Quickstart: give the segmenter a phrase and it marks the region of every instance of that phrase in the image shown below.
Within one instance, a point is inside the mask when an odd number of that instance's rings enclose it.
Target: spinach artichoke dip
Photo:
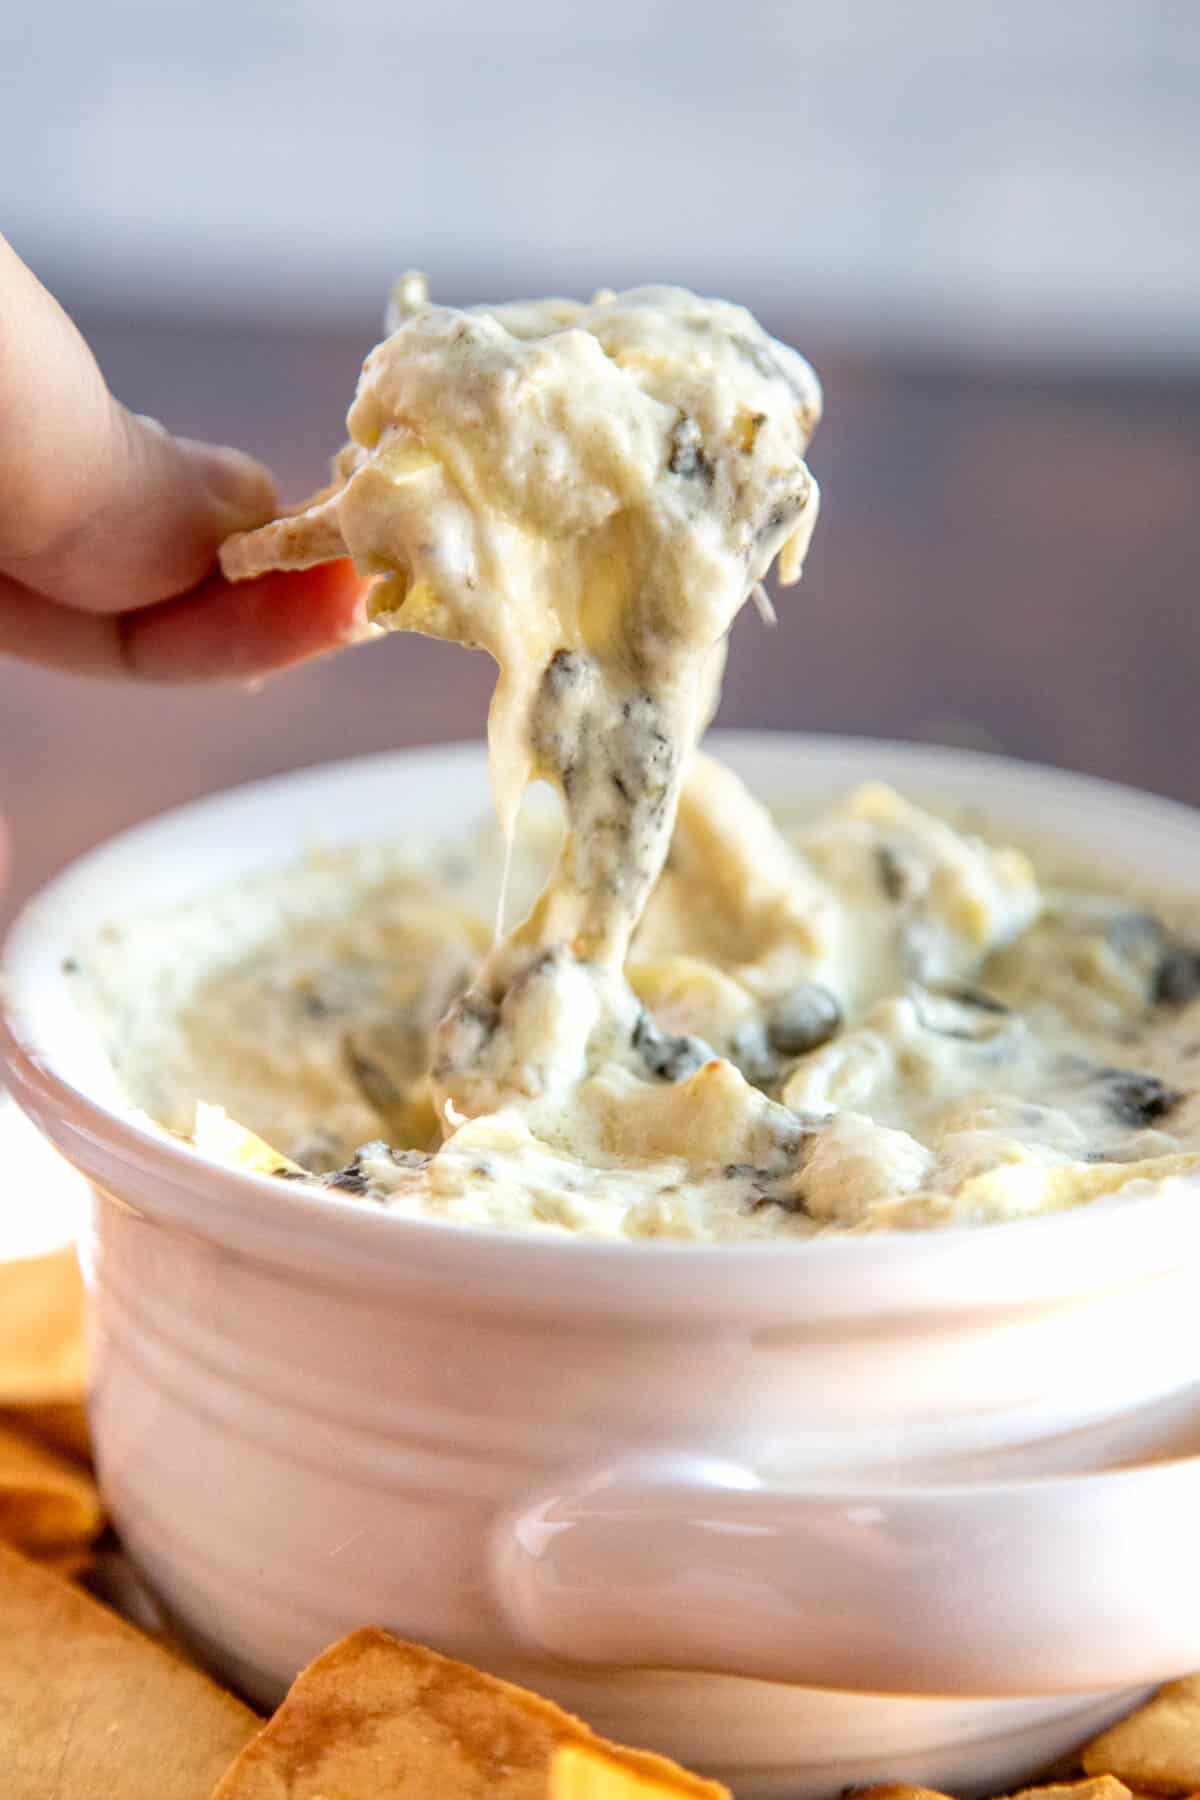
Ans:
[[[232,578],[349,555],[368,577],[373,621],[487,648],[500,668],[488,731],[500,831],[451,848],[330,854],[163,919],[107,933],[85,960],[121,1080],[138,1105],[209,1152],[411,1216],[602,1237],[741,1239],[1010,1219],[1073,1205],[1200,1166],[1200,954],[1186,914],[1038,875],[1027,853],[988,841],[876,784],[785,830],[725,769],[695,749],[718,695],[725,634],[774,561],[785,585],[798,579],[818,509],[805,458],[822,402],[812,369],[739,307],[666,287],[466,311],[431,304],[419,276],[397,284],[386,339],[366,360],[331,484],[302,508],[225,545],[222,562]],[[516,821],[531,782],[557,791],[562,822]],[[153,981],[140,980],[157,943],[172,945]],[[520,923],[493,931],[497,905]]]

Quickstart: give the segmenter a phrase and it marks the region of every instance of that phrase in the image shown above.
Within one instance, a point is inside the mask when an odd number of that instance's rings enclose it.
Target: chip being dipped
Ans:
[[[371,1800],[554,1800],[730,1800],[725,1787],[690,1774],[664,1758],[609,1744],[545,1699],[376,1629],[356,1631],[327,1650],[300,1674],[278,1712],[241,1754],[215,1791],[217,1800]]]

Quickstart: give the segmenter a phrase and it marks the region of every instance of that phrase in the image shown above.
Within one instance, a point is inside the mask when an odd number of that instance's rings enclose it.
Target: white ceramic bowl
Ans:
[[[906,1778],[969,1790],[1012,1784],[1114,1715],[1145,1685],[1200,1665],[1200,1461],[1187,1454],[1200,1439],[1200,1185],[1181,1183],[1019,1225],[778,1245],[605,1244],[501,1234],[413,1221],[213,1164],[144,1125],[121,1098],[99,1044],[78,1014],[62,964],[106,918],[130,918],[285,863],[313,843],[459,831],[489,807],[484,755],[474,746],[382,757],[284,777],[165,815],[84,857],[28,906],[8,941],[3,1049],[15,1096],[97,1190],[85,1252],[96,1334],[92,1420],[102,1478],[118,1528],[143,1573],[215,1666],[259,1701],[271,1702],[305,1658],[348,1627],[375,1621],[540,1687],[608,1732],[669,1751],[728,1780],[745,1800],[831,1793],[847,1783]],[[876,743],[737,735],[715,745],[765,797],[810,803],[875,774],[934,801],[973,802],[998,822],[1200,891],[1200,817],[1109,785],[979,756]]]

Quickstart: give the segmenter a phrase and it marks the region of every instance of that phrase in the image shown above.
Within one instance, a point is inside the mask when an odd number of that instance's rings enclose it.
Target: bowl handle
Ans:
[[[493,1541],[493,1572],[502,1609],[524,1649],[577,1664],[715,1672],[856,1692],[990,1696],[1086,1692],[1165,1679],[1200,1665],[1200,1558],[1193,1549],[1200,1510],[1200,1459],[1100,1475],[970,1486],[780,1489],[735,1463],[650,1456],[567,1478],[500,1523]]]

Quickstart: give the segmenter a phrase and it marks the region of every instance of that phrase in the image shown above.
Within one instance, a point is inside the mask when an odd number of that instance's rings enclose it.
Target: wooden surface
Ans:
[[[769,633],[748,609],[735,630],[722,723],[964,741],[1103,774],[1200,803],[1200,765],[1195,742],[1200,655],[1196,565],[1200,554],[1200,383],[1069,378],[948,366],[923,367],[845,355],[793,320],[767,321],[806,348],[826,382],[826,415],[811,457],[825,498],[808,574],[779,600],[780,627]],[[150,689],[73,680],[0,659],[0,802],[15,836],[16,864],[3,915],[67,858],[118,828],[185,798],[288,767],[375,749],[479,734],[493,677],[483,656],[402,636],[277,679],[258,692]],[[292,497],[323,478],[369,337],[292,335],[84,322],[116,392],[182,432],[240,443],[269,459]]]

